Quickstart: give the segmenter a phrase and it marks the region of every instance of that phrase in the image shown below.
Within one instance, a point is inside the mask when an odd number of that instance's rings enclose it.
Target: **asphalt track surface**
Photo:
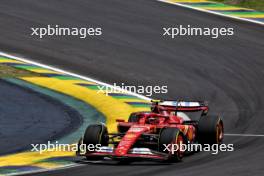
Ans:
[[[169,93],[165,95],[154,95],[154,97],[171,98],[184,97],[190,99],[207,99],[210,103],[212,113],[220,113],[224,116],[225,130],[229,133],[246,133],[264,134],[264,120],[263,116],[264,98],[263,94],[264,82],[264,55],[263,26],[233,20],[186,9],[150,0],[98,0],[94,1],[80,0],[48,0],[44,1],[38,0],[2,0],[0,7],[0,23],[5,24],[0,27],[0,48],[5,51],[22,55],[40,62],[68,70],[110,83],[127,83],[127,85],[168,85]],[[213,155],[204,152],[185,158],[183,162],[169,165],[165,164],[144,162],[132,164],[128,166],[111,163],[84,164],[75,168],[43,173],[37,175],[96,175],[177,175],[185,176],[198,175],[237,175],[241,176],[252,175],[264,175],[263,163],[264,159],[264,137],[225,137],[225,143],[234,143],[235,152],[223,152],[217,155]],[[44,26],[48,24],[56,24],[76,27],[89,25],[103,28],[103,36],[97,38],[81,39],[74,37],[40,39],[30,36],[30,27]],[[235,31],[235,36],[212,39],[206,37],[179,37],[174,40],[162,37],[162,27],[170,27],[178,24],[206,27],[233,27]]]
[[[0,127],[0,154],[3,155],[26,150],[32,149],[31,144],[39,144],[46,143],[48,140],[53,141],[71,132],[71,130],[77,128],[80,124],[81,117],[75,110],[48,96],[43,95],[31,90],[8,82],[0,79]]]

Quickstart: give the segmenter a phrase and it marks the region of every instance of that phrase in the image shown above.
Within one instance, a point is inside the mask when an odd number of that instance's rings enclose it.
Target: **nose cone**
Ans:
[[[132,126],[128,131],[124,137],[122,139],[118,145],[115,151],[115,155],[118,156],[126,155],[136,141],[142,133],[149,130],[149,128],[145,126]]]

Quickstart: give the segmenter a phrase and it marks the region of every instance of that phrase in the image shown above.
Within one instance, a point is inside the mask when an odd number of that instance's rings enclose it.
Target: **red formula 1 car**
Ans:
[[[181,160],[185,153],[180,147],[172,153],[173,144],[180,146],[180,144],[219,144],[222,142],[224,129],[222,119],[218,116],[208,116],[208,105],[204,102],[169,101],[153,101],[150,112],[136,112],[131,114],[127,123],[123,120],[117,120],[118,133],[108,133],[107,127],[102,124],[89,125],[86,130],[84,135],[79,142],[78,146],[101,145],[99,149],[91,151],[86,149],[83,153],[80,149],[76,152],[78,156],[85,156],[89,160],[100,160],[106,157],[118,160],[141,159],[155,159],[169,161]]]

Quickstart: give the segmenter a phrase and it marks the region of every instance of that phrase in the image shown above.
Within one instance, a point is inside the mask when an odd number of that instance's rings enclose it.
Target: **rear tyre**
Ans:
[[[108,146],[108,133],[107,129],[104,125],[100,124],[92,124],[94,125],[89,125],[86,130],[83,139],[83,145],[84,143],[87,147],[89,144],[93,144],[95,147],[98,143],[99,144],[102,146]],[[100,156],[99,156],[87,156],[86,158],[89,160],[99,160],[104,158]],[[91,151],[87,151],[88,154]]]
[[[158,144],[159,146],[159,151],[168,154],[168,161],[181,161],[184,155],[184,151],[180,150],[180,144],[184,144],[184,135],[179,129],[175,128],[164,128],[163,130],[162,128],[160,135]],[[163,145],[169,145],[171,146],[167,148],[171,149],[169,150]],[[178,150],[177,149],[175,145],[173,148],[173,144],[177,144]],[[172,150],[174,149],[176,150],[177,151]]]
[[[202,144],[211,144],[209,145],[216,144],[221,144],[223,140],[224,128],[222,119],[218,116],[202,116],[199,121],[198,124],[198,142]]]

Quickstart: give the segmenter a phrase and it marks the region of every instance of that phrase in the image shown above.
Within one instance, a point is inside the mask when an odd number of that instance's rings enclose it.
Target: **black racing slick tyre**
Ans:
[[[213,116],[202,116],[199,121],[198,124],[198,142],[201,144],[208,144],[212,145],[213,144],[221,144],[223,140],[224,130],[223,122],[220,116],[216,116],[212,115]]]
[[[87,147],[90,143],[91,144],[95,146],[99,144],[102,146],[108,146],[108,132],[106,127],[102,124],[92,124],[94,125],[89,125],[86,130],[83,139],[83,145],[84,143]],[[89,160],[98,160],[103,158],[99,156],[98,156],[89,156],[85,157]],[[88,150],[87,152],[89,152]]]
[[[167,161],[181,161],[183,157],[184,153],[184,151],[180,150],[180,144],[184,144],[184,135],[179,129],[175,128],[163,128],[160,133],[158,145],[159,145],[159,151],[164,153],[168,154],[168,158]],[[173,144],[177,144],[178,148],[177,150],[176,145],[174,145],[173,147]],[[166,147],[166,146],[170,146],[171,147]]]

